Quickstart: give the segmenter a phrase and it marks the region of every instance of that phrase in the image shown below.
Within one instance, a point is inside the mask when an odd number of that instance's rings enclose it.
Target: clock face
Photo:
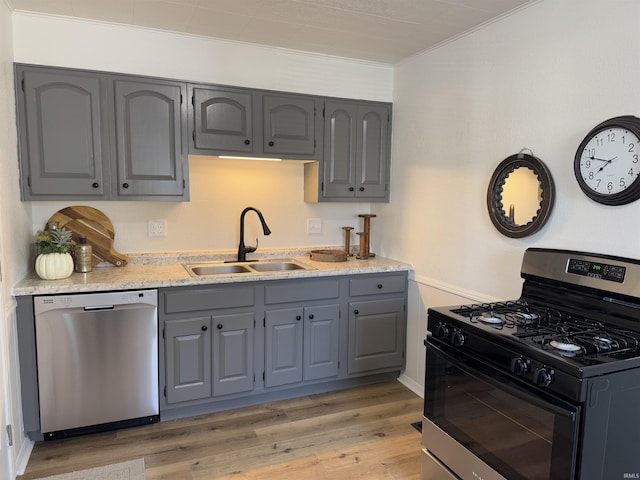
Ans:
[[[619,205],[632,202],[640,196],[640,139],[638,135],[625,125],[621,126],[612,125],[592,130],[582,142],[576,154],[574,168],[576,177],[581,188],[592,199],[601,203],[613,205]]]

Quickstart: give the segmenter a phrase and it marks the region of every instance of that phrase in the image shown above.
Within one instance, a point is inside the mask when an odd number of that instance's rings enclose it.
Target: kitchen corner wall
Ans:
[[[409,328],[421,340],[424,335],[426,308],[438,305],[469,303],[472,299],[511,298],[519,296],[522,283],[519,274],[524,250],[529,246],[573,249],[640,258],[640,201],[620,207],[607,207],[591,201],[580,191],[573,173],[573,159],[580,142],[591,128],[610,117],[640,114],[640,2],[633,0],[543,0],[467,35],[396,65],[394,80],[393,164],[390,205],[374,206],[373,212],[380,216],[382,255],[414,263],[417,293],[410,303]],[[555,181],[556,201],[548,223],[537,233],[522,240],[502,236],[493,226],[486,210],[486,191],[494,168],[505,158],[527,147],[548,166]],[[423,382],[424,346],[410,337],[406,374],[416,382]]]
[[[109,71],[310,94],[392,102],[393,66],[348,60],[281,49],[268,48],[146,29],[44,16],[13,13],[14,57],[17,62]],[[370,212],[370,204],[309,204],[303,202],[303,164],[299,162],[266,162],[218,159],[214,157],[194,157],[189,159],[191,201],[183,203],[149,202],[75,202],[101,209],[111,220],[116,230],[115,249],[123,253],[168,251],[237,249],[239,217],[243,207],[254,206],[262,211],[273,233],[264,238],[252,213],[247,216],[246,244],[254,244],[257,236],[261,248],[298,247],[343,244],[342,226],[361,226],[357,214]],[[30,202],[34,231],[43,227],[47,219],[58,210],[74,202]],[[148,238],[147,220],[166,219],[168,236],[164,238]],[[322,218],[324,232],[320,235],[307,235],[306,218]]]

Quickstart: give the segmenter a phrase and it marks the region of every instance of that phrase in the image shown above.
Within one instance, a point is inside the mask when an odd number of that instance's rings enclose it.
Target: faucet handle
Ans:
[[[251,253],[256,251],[258,247],[258,238],[256,238],[256,245],[254,246],[246,246],[244,249],[245,253]]]

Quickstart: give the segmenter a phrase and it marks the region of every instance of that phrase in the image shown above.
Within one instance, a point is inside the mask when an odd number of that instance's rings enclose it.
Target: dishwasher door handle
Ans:
[[[99,306],[101,305],[97,306],[87,306],[83,307],[84,311],[91,311],[108,310],[112,310],[114,309],[114,305],[105,305]]]

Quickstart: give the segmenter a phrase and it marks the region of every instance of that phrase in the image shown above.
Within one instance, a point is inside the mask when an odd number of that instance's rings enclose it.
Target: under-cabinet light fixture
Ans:
[[[231,156],[219,156],[219,158],[229,159],[248,160],[252,160],[273,161],[282,161],[282,159],[278,158],[257,157],[251,157]]]

